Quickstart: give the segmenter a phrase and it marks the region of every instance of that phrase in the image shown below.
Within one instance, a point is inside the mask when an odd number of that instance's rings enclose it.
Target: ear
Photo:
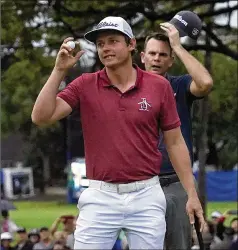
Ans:
[[[134,38],[130,39],[129,47],[130,51],[132,51],[136,49],[136,40],[137,39]]]
[[[144,58],[145,57],[145,53],[143,52],[140,53],[141,58],[141,62],[144,63],[145,63]]]
[[[172,67],[173,63],[174,63],[176,54],[175,54],[173,50],[171,53],[171,58],[169,66],[169,68]]]

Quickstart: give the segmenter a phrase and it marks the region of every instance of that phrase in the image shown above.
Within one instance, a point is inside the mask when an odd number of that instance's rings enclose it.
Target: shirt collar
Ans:
[[[171,76],[166,72],[164,76],[170,83]]]
[[[100,71],[99,72],[99,76],[102,80],[102,83],[103,87],[111,87],[113,86],[109,79],[107,74],[106,71],[105,67]],[[143,71],[135,64],[133,64],[134,69],[135,68],[137,72],[137,76],[135,84],[135,87],[138,88],[140,86],[141,80],[143,76]]]

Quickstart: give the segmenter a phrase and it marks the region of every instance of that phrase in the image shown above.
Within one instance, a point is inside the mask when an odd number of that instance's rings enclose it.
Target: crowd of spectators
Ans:
[[[62,216],[56,219],[50,228],[43,226],[40,228],[31,229],[28,232],[26,228],[17,226],[9,217],[9,213],[6,211],[2,211],[1,232],[1,250],[68,250],[73,249],[74,241],[73,234],[75,227],[75,216],[70,215]],[[59,228],[60,224],[62,225],[60,231]]]
[[[55,220],[49,228],[44,226],[40,228],[27,231],[26,228],[17,226],[10,218],[8,211],[2,211],[1,228],[1,250],[72,250],[74,245],[74,235],[75,225],[77,217],[70,215],[61,216]],[[211,215],[211,219],[207,223],[202,233],[205,247],[206,250],[233,250],[238,249],[238,218],[236,217],[232,219],[229,226],[225,226],[224,223],[229,215],[228,213],[222,214],[215,210]],[[129,249],[124,233],[122,231],[112,250],[124,250]],[[194,229],[193,238],[193,250],[200,250],[195,231]]]
[[[2,211],[1,230],[1,250],[72,250],[74,245],[74,233],[76,221],[77,217],[70,215],[66,215],[58,217],[52,224],[49,228],[44,226],[27,231],[27,228],[17,226],[15,222],[10,219],[8,211]],[[118,238],[112,250],[121,250],[127,248],[126,243],[119,238]]]
[[[223,214],[218,211],[215,211],[211,213],[211,219],[207,221],[206,225],[202,233],[205,250],[233,250],[238,249],[238,218],[236,217],[230,220],[229,226],[225,226],[224,222],[227,220],[230,215],[229,212],[227,212]],[[198,241],[195,230],[194,229],[193,236],[193,245],[192,250],[199,250],[200,248],[198,242]]]

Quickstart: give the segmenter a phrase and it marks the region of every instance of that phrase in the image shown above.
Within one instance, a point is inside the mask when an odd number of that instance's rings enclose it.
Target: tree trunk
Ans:
[[[45,193],[45,189],[47,185],[48,184],[51,177],[50,174],[50,163],[49,156],[45,155],[44,153],[39,150],[40,152],[39,151],[41,158],[43,167],[42,165],[42,177],[40,183],[40,193],[44,194]]]
[[[50,178],[51,180],[50,176],[51,178],[50,173],[50,164],[49,157],[45,155],[43,157],[43,180],[46,185],[49,184]]]
[[[206,170],[205,170],[207,155],[207,146],[208,148],[207,141],[208,141],[207,134],[208,121],[209,113],[208,96],[206,96],[200,101],[199,106],[200,121],[199,138],[199,140],[198,159],[199,163],[198,182],[199,194],[205,217],[206,217],[206,205],[207,201],[206,190]],[[211,72],[211,58],[212,56],[210,51],[207,51],[205,55],[205,66],[208,71]],[[210,46],[211,42],[210,39],[206,33],[206,46]],[[211,28],[211,23],[210,21],[207,25],[207,28],[210,32]],[[213,10],[214,6],[212,4],[209,8]]]
[[[199,163],[198,182],[198,186],[201,203],[205,214],[206,212],[206,203],[207,199],[206,194],[206,171],[205,169],[207,152],[207,132],[208,112],[208,99],[206,96],[204,99],[200,101],[199,107],[200,113],[200,125],[201,123],[199,142],[198,159]]]

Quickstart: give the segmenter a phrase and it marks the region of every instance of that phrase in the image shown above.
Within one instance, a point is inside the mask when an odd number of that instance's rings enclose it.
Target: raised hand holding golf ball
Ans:
[[[69,41],[66,43],[71,49],[75,49],[75,42],[73,41]]]
[[[66,71],[74,66],[80,58],[84,52],[85,51],[80,50],[80,47],[78,42],[73,41],[71,37],[67,38],[66,38],[61,46],[58,54],[56,60],[55,65],[56,69],[62,71]]]

